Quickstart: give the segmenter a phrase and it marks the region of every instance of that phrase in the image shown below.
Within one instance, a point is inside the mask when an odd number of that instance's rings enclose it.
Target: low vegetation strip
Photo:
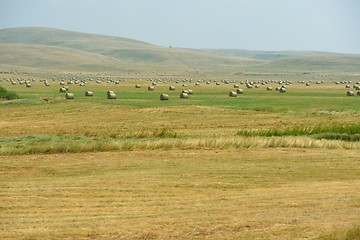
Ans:
[[[360,226],[356,226],[346,231],[335,231],[332,233],[328,235],[325,235],[321,236],[315,240],[356,240],[360,239]]]
[[[3,87],[0,86],[0,100],[3,99],[8,100],[19,99],[19,97],[16,93],[12,92],[11,92],[7,90]]]
[[[297,126],[284,129],[271,129],[259,130],[249,129],[251,130],[243,129],[238,131],[237,135],[241,136],[252,137],[258,136],[259,137],[272,137],[277,136],[275,137],[292,136],[311,136],[316,139],[340,140],[345,141],[360,141],[360,124],[349,124],[347,125],[338,125],[330,126],[318,125],[311,127],[301,126]]]
[[[28,154],[51,153],[68,153],[91,152],[111,151],[116,150],[122,151],[145,150],[163,150],[180,149],[184,150],[191,149],[220,149],[243,148],[314,148],[337,149],[360,149],[360,142],[351,142],[335,140],[316,139],[304,136],[270,137],[233,137],[181,138],[124,138],[102,137],[70,136],[26,136],[24,137],[10,137],[0,138],[0,155],[15,155]]]

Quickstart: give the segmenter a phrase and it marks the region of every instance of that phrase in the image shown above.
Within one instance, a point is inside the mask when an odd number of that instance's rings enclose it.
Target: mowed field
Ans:
[[[350,129],[359,129],[360,97],[352,87],[360,78],[356,75],[328,74],[318,73],[310,74],[226,76],[158,76],[154,75],[114,76],[101,76],[101,82],[96,84],[97,76],[73,73],[54,76],[49,73],[36,75],[2,74],[0,86],[19,94],[22,99],[0,102],[0,169],[1,173],[0,218],[0,238],[5,239],[307,239],[339,239],[358,228],[360,221],[360,144],[359,140],[328,139],[328,132],[313,134],[311,130],[323,127],[340,137],[345,134],[356,136],[360,133]],[[61,76],[74,96],[74,100],[65,100],[65,93],[59,93]],[[278,129],[285,132],[282,136],[261,136],[258,132]],[[236,91],[235,83],[245,92],[232,99],[227,95],[231,91]],[[194,90],[188,99],[180,99],[179,95],[184,88]],[[67,83],[72,78],[88,81],[85,86]],[[34,79],[30,88],[18,83],[18,79]],[[117,99],[106,99],[108,89],[117,93]],[[167,93],[171,98],[167,101],[159,101],[160,93]],[[287,93],[280,93],[274,89],[284,84],[287,88]],[[305,134],[288,134],[293,129],[304,129]],[[253,81],[253,89],[248,89],[241,82]],[[85,97],[85,91],[93,91],[94,97]],[[47,79],[51,86],[44,87],[41,79]],[[345,96],[348,90],[354,91],[356,96]],[[245,130],[255,133],[251,137],[243,134]],[[146,89],[156,81],[153,92]],[[9,79],[13,79],[18,85],[12,85]],[[168,86],[175,86],[175,91],[170,91]],[[274,91],[265,90],[270,85]],[[135,88],[135,84],[140,84],[142,88]],[[344,88],[347,83],[352,89]],[[311,81],[310,87],[304,84]],[[334,81],[344,82],[335,85]]]

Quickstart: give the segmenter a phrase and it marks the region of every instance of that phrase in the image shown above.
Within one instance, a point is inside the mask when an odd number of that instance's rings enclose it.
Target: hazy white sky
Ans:
[[[234,48],[254,50],[312,50],[360,54],[360,0],[0,0],[0,28],[27,26],[40,26],[132,38],[158,45],[191,48]]]

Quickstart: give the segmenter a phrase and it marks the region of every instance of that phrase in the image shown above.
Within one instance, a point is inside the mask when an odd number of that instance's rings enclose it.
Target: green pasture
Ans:
[[[100,84],[93,82],[88,83],[85,87],[74,84],[68,85],[69,91],[75,95],[75,99],[70,101],[78,103],[95,103],[137,107],[195,106],[204,106],[258,111],[281,112],[292,112],[335,111],[339,112],[360,110],[360,96],[356,96],[350,97],[346,96],[346,91],[354,89],[345,89],[345,85],[336,85],[330,82],[318,85],[313,84],[309,87],[296,82],[287,86],[287,93],[280,93],[274,89],[282,85],[276,83],[272,83],[265,85],[260,85],[260,88],[247,89],[245,85],[238,86],[244,90],[244,94],[240,94],[235,98],[229,98],[228,93],[237,89],[233,87],[234,83],[217,85],[213,82],[210,84],[201,83],[197,87],[194,82],[190,83],[186,83],[186,87],[181,86],[184,83],[167,82],[169,83],[158,83],[153,91],[148,91],[147,87],[152,83],[148,81],[133,81],[129,80],[118,84],[104,82]],[[25,85],[11,85],[7,82],[0,83],[4,87],[9,90],[15,92],[23,98],[25,104],[29,99],[43,105],[47,100],[54,102],[58,102],[65,98],[65,93],[59,93],[60,85],[58,81],[54,82],[50,82],[51,86],[45,87],[42,83],[38,82],[33,83],[31,88],[26,88]],[[186,89],[192,89],[195,94],[189,95],[189,99],[180,99],[179,94]],[[117,99],[113,100],[108,100],[105,93],[109,90],[115,91],[117,95]],[[165,101],[160,101],[159,97],[161,93],[169,94],[171,100]],[[92,91],[94,94],[93,98],[84,96],[85,91]],[[170,91],[168,86],[176,86],[176,91]],[[271,86],[274,90],[270,91],[265,90],[267,86]],[[141,84],[141,88],[135,88],[135,84]]]

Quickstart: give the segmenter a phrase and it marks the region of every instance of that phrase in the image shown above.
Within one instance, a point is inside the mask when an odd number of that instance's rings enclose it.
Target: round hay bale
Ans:
[[[182,90],[182,94],[183,93],[189,94],[189,91],[187,90]]]
[[[184,92],[180,94],[180,98],[183,99],[188,99],[188,93],[184,93]]]
[[[229,93],[229,97],[237,97],[237,92],[233,91],[230,91]]]
[[[283,87],[282,86],[279,90],[279,92],[284,93],[288,90],[287,89]]]
[[[114,91],[107,91],[107,99],[116,99],[116,95]]]
[[[73,100],[74,98],[74,94],[72,93],[66,93],[65,98],[68,100]]]
[[[306,83],[306,86],[310,86],[310,83]]]
[[[352,91],[347,91],[347,96],[354,96],[354,92]]]
[[[193,90],[189,89],[188,92],[189,95],[192,95],[193,94]]]
[[[85,94],[85,96],[90,97],[92,97],[93,96],[93,92],[91,91],[86,91]]]
[[[272,87],[267,87],[267,91],[272,91],[273,90]]]
[[[248,82],[246,85],[246,88],[250,89],[254,87],[250,84]]]
[[[152,86],[148,86],[148,91],[153,91],[154,89],[154,87]]]
[[[350,88],[350,85],[346,85],[345,88]]]
[[[239,88],[239,85],[238,84],[234,84],[234,88]]]
[[[66,88],[62,87],[59,89],[59,92],[66,92],[68,90]]]
[[[135,87],[136,88],[141,88],[141,85],[140,84],[136,84]]]
[[[169,95],[167,94],[161,94],[160,96],[160,100],[169,100]]]
[[[26,87],[30,88],[31,87],[32,87],[31,83],[26,83]]]
[[[175,89],[175,86],[169,86],[169,90],[172,91],[176,90]]]
[[[236,93],[239,94],[243,94],[243,89],[239,89],[241,88],[237,89]]]

